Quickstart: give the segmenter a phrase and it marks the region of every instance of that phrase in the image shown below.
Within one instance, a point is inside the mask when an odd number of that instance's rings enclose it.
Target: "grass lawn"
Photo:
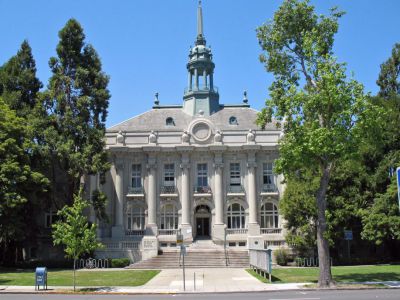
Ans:
[[[161,271],[155,270],[125,270],[123,271],[80,271],[76,272],[76,282],[77,286],[139,286],[146,283]],[[35,282],[34,270],[27,270],[19,271],[7,269],[0,269],[0,285],[14,285],[27,286],[31,285],[34,286]],[[49,270],[48,275],[48,286],[72,286],[73,278],[73,270]]]
[[[336,282],[360,282],[371,281],[375,282],[380,281],[400,281],[400,265],[374,265],[370,266],[344,266],[332,267],[332,273],[333,277]],[[275,283],[311,282],[317,282],[319,273],[318,268],[277,268],[272,270],[272,281]],[[268,279],[260,276],[251,270],[246,270],[252,275],[256,277],[261,281],[269,283]]]

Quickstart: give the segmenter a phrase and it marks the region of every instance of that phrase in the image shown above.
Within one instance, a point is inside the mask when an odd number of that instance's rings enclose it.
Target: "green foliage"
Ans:
[[[107,198],[105,193],[101,191],[97,190],[93,190],[92,195],[91,203],[95,212],[97,218],[104,221],[109,222],[109,219],[107,214],[106,213],[106,208]]]
[[[298,172],[297,175],[287,179],[285,191],[280,203],[280,212],[284,217],[287,222],[285,226],[288,230],[286,237],[286,241],[291,245],[298,255],[302,256],[306,256],[313,252],[316,246],[316,230],[315,226],[317,218],[317,209],[315,201],[315,194],[319,184],[318,180],[319,179],[306,170],[302,172]]]
[[[30,217],[25,215],[25,209],[29,196],[37,191],[45,188],[48,183],[47,179],[40,173],[36,172],[31,168],[30,163],[29,151],[31,142],[26,136],[26,123],[24,119],[16,116],[16,113],[7,106],[0,96],[0,200],[0,244],[5,250],[11,241],[20,241],[24,239],[29,231],[30,224],[25,221]],[[4,263],[7,259],[3,257]]]
[[[126,258],[120,258],[118,259],[111,259],[111,267],[114,268],[123,268],[129,266],[131,263],[130,259]]]
[[[74,196],[74,202],[72,206],[64,206],[58,213],[61,219],[57,223],[53,224],[53,239],[54,245],[64,245],[65,249],[66,257],[75,260],[80,258],[84,254],[88,254],[101,247],[103,245],[97,241],[96,234],[96,224],[89,225],[87,217],[83,215],[84,208],[88,207],[88,203],[84,200],[82,198],[81,194]]]
[[[57,57],[52,57],[49,62],[52,73],[47,91],[43,99],[45,110],[51,112],[49,116],[53,129],[47,132],[47,141],[61,161],[61,165],[69,175],[70,193],[76,193],[79,189],[81,179],[83,175],[102,173],[109,169],[109,164],[107,160],[107,154],[104,148],[105,123],[110,95],[107,86],[110,79],[102,72],[100,59],[94,48],[89,44],[85,44],[85,36],[82,28],[76,20],[70,19],[65,26],[59,33],[60,42],[57,46]]]
[[[16,111],[17,115],[25,117],[30,114],[30,110],[36,105],[36,98],[40,88],[42,87],[42,84],[36,76],[36,65],[32,54],[32,50],[28,42],[25,40],[21,45],[20,49],[16,55],[12,57],[9,61],[0,68],[0,94],[11,109]]]
[[[286,178],[292,177],[300,170],[307,170],[317,177],[318,186],[315,192],[315,200],[318,218],[316,222],[317,242],[320,261],[320,286],[331,285],[328,242],[327,203],[326,197],[332,172],[339,161],[343,161],[354,156],[361,139],[362,127],[368,124],[368,117],[377,112],[371,103],[367,102],[363,90],[363,86],[355,80],[347,78],[345,65],[337,61],[333,54],[334,35],[338,32],[338,20],[344,14],[333,7],[329,16],[317,15],[313,6],[309,5],[309,1],[287,0],[279,8],[272,20],[257,29],[258,39],[263,52],[259,59],[265,66],[266,70],[274,74],[274,81],[269,88],[270,96],[258,118],[258,124],[263,127],[269,122],[273,121],[283,128],[284,135],[279,144],[280,155],[276,163],[276,172],[284,174]]]
[[[381,66],[381,71],[378,78],[377,83],[380,88],[380,90],[378,95],[386,98],[389,97],[395,96],[400,94],[400,84],[399,80],[400,72],[400,44],[395,44],[392,50],[392,56],[385,62]]]
[[[280,248],[276,250],[275,249],[274,253],[276,260],[277,264],[281,266],[286,266],[290,258],[289,254],[287,250],[288,249]]]

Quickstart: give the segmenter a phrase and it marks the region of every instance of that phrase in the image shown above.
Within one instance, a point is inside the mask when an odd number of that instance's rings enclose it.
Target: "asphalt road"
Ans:
[[[381,299],[385,299],[396,300],[400,299],[400,289],[371,289],[367,290],[343,290],[321,291],[287,291],[279,292],[247,293],[215,294],[188,294],[166,295],[62,295],[40,294],[0,294],[0,299],[23,300],[47,300],[52,299],[56,300],[73,299],[83,300],[102,299],[110,299],[114,300],[119,299],[123,300],[128,299],[142,300],[159,299],[188,299],[192,300],[225,299],[234,300],[238,299],[255,300],[330,300],[338,299],[345,300],[358,300]]]

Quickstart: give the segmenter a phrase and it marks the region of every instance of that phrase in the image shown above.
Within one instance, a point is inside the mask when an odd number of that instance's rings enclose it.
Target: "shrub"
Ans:
[[[126,258],[119,258],[117,259],[111,259],[111,267],[114,268],[122,268],[130,265],[131,263],[130,259]]]
[[[283,248],[281,248],[275,251],[275,256],[277,264],[281,266],[286,266],[289,260],[290,259],[289,254],[287,250]]]

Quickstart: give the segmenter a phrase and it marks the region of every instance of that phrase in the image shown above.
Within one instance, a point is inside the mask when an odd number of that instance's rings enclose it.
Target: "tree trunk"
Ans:
[[[322,171],[322,174],[319,188],[317,192],[317,207],[318,211],[317,230],[317,243],[319,263],[319,272],[318,287],[323,288],[328,288],[334,286],[334,282],[332,280],[330,260],[329,245],[328,241],[325,237],[325,233],[327,229],[326,219],[325,214],[327,204],[326,201],[326,194],[330,178],[331,165],[329,164],[321,167]]]
[[[75,275],[76,271],[76,260],[74,257],[74,262],[73,277],[73,283],[74,293],[76,289],[76,276],[75,278],[76,274]]]

